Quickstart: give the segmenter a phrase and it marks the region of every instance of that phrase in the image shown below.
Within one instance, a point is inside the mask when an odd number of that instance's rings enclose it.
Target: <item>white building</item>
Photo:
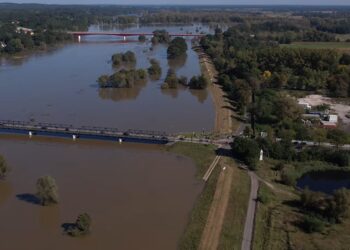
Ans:
[[[32,29],[19,26],[16,28],[16,33],[23,33],[31,35],[31,36],[35,34],[34,33]]]
[[[328,115],[328,119],[327,119],[329,122],[336,123],[338,122],[338,116],[336,115]]]

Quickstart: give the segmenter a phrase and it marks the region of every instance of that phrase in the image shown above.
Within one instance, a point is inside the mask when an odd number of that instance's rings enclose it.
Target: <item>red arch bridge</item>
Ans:
[[[79,42],[82,36],[114,36],[123,37],[123,38],[125,41],[127,37],[142,36],[152,36],[155,34],[151,33],[128,33],[108,32],[87,32],[78,31],[74,32],[67,32],[70,34],[78,38]],[[174,37],[186,37],[199,38],[205,36],[205,34],[198,34],[180,33],[169,33],[169,36]]]

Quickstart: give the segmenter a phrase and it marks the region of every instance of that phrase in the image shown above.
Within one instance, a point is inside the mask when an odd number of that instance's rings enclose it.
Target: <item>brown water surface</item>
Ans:
[[[6,181],[0,181],[0,250],[17,250],[28,249],[43,250],[52,249],[56,250],[123,249],[175,249],[186,224],[193,204],[202,187],[202,183],[195,179],[195,167],[192,160],[166,152],[159,146],[149,146],[126,144],[121,145],[105,142],[71,142],[67,140],[39,139],[32,140],[21,138],[0,137],[0,151],[6,158],[12,170]],[[45,175],[51,175],[56,179],[59,190],[60,202],[57,206],[44,207],[19,199],[16,195],[34,194],[36,178]],[[61,224],[74,222],[77,215],[82,212],[89,212],[93,221],[92,234],[82,238],[72,238],[62,234]]]

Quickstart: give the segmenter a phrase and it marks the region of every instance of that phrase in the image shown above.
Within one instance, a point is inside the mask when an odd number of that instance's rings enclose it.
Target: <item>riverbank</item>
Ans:
[[[234,117],[234,112],[230,103],[225,93],[220,85],[217,81],[217,77],[218,73],[211,59],[203,50],[200,46],[195,46],[193,49],[197,52],[199,59],[200,64],[202,73],[209,81],[211,83],[208,88],[211,92],[212,98],[216,113],[215,118],[214,134],[219,135],[231,134],[239,128],[239,123]]]
[[[234,161],[229,157],[222,157],[206,183],[192,210],[189,220],[183,235],[179,243],[179,248],[184,250],[193,249],[238,249],[241,245],[248,202],[250,189],[250,181],[246,171],[239,169]],[[215,157],[214,146],[196,145],[188,143],[177,143],[167,149],[170,152],[183,155],[191,158],[196,163],[197,169],[197,178],[201,178]]]

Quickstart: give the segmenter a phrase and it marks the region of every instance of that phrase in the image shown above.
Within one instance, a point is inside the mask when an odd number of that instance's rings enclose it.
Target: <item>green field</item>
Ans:
[[[319,49],[333,49],[350,50],[350,42],[296,42],[294,43],[288,44],[284,44],[280,45],[281,47],[294,48],[300,48]]]

